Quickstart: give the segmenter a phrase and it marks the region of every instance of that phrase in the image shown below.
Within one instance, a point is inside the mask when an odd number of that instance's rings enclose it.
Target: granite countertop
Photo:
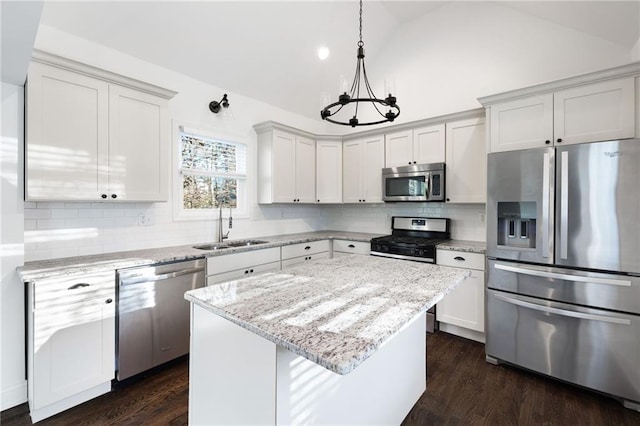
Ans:
[[[486,253],[486,243],[481,241],[459,240],[450,240],[445,242],[444,242],[437,245],[437,249],[447,250],[452,251],[458,251],[475,253],[484,254]]]
[[[94,273],[131,267],[216,256],[307,242],[328,239],[342,239],[366,242],[381,234],[358,233],[339,231],[318,231],[313,232],[251,238],[268,242],[264,244],[229,248],[221,250],[203,250],[192,248],[197,244],[108,253],[95,255],[63,258],[30,262],[17,269],[23,282],[34,282],[40,279],[58,275],[70,275]],[[229,240],[224,243],[233,242]]]
[[[435,304],[470,274],[469,270],[394,259],[356,255],[310,262],[279,272],[265,274],[189,291],[185,295],[186,299],[342,376],[349,373],[370,356],[412,319]]]

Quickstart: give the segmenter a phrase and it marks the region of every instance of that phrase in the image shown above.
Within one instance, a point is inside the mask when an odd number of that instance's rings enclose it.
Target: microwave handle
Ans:
[[[427,201],[431,196],[432,176],[432,174],[431,173],[427,173],[426,180],[425,178],[426,186],[426,194],[425,194]]]

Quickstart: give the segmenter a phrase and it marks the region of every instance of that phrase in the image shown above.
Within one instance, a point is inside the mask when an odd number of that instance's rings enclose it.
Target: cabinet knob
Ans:
[[[460,256],[456,256],[455,258],[454,256],[454,260],[460,261],[464,261],[466,260],[465,258]]]
[[[251,268],[249,272],[252,273],[255,271],[252,269]]]
[[[450,198],[446,198],[446,201],[450,201]]]
[[[102,194],[101,197],[102,199],[106,199],[107,198],[107,194]]]
[[[413,163],[411,161],[407,163],[410,165]]]
[[[356,247],[352,244],[349,244],[348,247],[350,248],[354,248]]]
[[[307,246],[303,249],[308,250],[310,250],[311,247],[309,246]]]
[[[562,141],[561,137],[560,139],[559,137],[557,140],[557,143],[561,143]]]
[[[416,164],[416,161],[413,161],[413,164]]]
[[[244,273],[247,274],[250,272],[247,270],[245,270]]]
[[[366,202],[365,198],[364,200],[363,198],[362,202]]]
[[[111,194],[111,198],[114,199],[118,198],[117,197],[117,195],[115,194]]]
[[[319,203],[320,201],[318,198],[317,202]]]
[[[550,140],[546,140],[545,143],[545,144],[549,144],[552,142]]]
[[[109,304],[113,302],[114,301],[110,298],[109,298],[104,302],[107,304]]]

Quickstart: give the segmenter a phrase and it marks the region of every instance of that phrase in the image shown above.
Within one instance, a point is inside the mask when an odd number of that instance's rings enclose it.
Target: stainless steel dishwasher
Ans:
[[[118,285],[116,295],[117,305],[116,338],[116,378],[120,381],[181,356],[189,353],[189,339],[190,305],[183,297],[186,291],[205,286],[205,259],[199,259],[149,266],[123,269],[117,271]]]

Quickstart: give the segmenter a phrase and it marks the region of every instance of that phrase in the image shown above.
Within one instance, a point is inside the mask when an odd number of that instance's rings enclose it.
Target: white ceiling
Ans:
[[[41,23],[90,40],[195,78],[228,91],[239,93],[312,118],[318,118],[323,92],[334,98],[337,94],[340,75],[353,79],[358,26],[358,3],[354,1],[154,1],[101,1],[81,2],[51,1],[44,4]],[[500,2],[519,11],[632,48],[640,36],[640,0],[618,2],[605,1],[533,2]],[[433,1],[366,1],[364,5],[363,38],[368,58],[375,56],[393,32],[409,21],[431,12],[449,2]],[[329,46],[332,55],[322,63],[316,56],[317,48],[323,44]]]

